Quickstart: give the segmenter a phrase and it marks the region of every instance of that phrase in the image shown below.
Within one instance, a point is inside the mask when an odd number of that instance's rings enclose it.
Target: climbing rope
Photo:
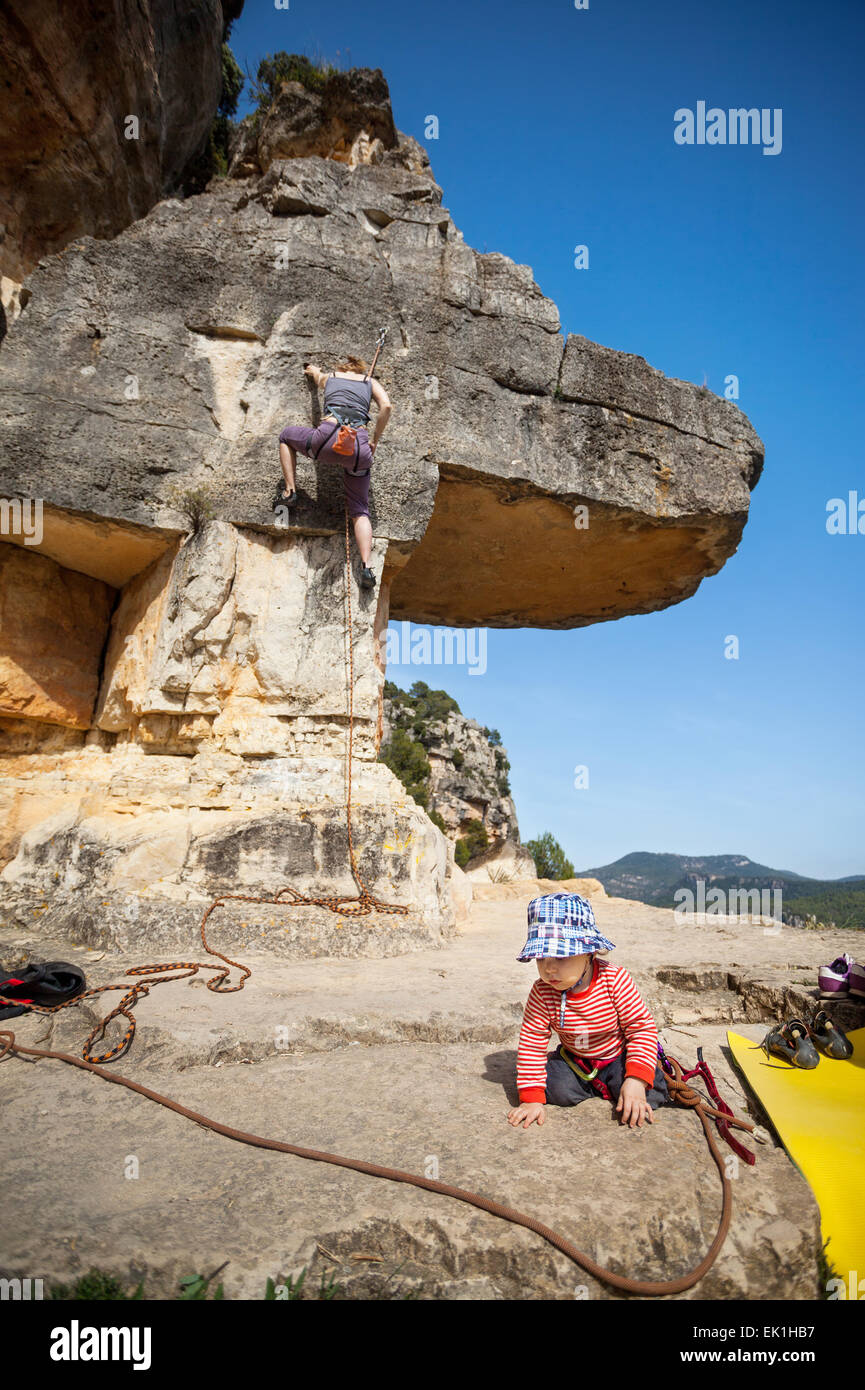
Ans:
[[[206,926],[212,912],[229,901],[286,906],[319,906],[344,916],[364,916],[374,912],[407,915],[408,906],[387,903],[373,895],[361,875],[353,843],[351,819],[352,798],[353,704],[354,683],[351,597],[351,577],[348,506],[345,502],[345,584],[349,675],[348,690],[348,723],[346,815],[350,864],[359,892],[357,896],[306,896],[287,885],[272,896],[256,896],[241,894],[225,894],[213,899],[201,918],[199,932],[204,952],[241,972],[238,984],[225,984],[230,968],[221,969],[206,983],[209,990],[219,993],[239,992],[252,973],[251,969],[214,950],[207,941]],[[128,1051],[135,1036],[136,1024],[133,1009],[138,1000],[147,996],[153,986],[197,975],[199,971],[212,968],[212,962],[176,961],[132,967],[125,972],[130,977],[143,977],[147,982],[130,986],[126,983],[111,983],[89,989],[61,1004],[46,1006],[29,1005],[31,1012],[51,1015],[105,992],[125,990],[124,999],[91,1030],[82,1048],[82,1059],[89,1064],[115,1061]],[[109,1023],[121,1016],[127,1018],[128,1026],[118,1044],[96,1057],[91,1054],[95,1040],[104,1038]],[[21,1001],[0,995],[0,1005],[17,1005]]]
[[[536,1233],[597,1280],[623,1292],[651,1296],[673,1295],[690,1289],[705,1275],[716,1259],[728,1232],[732,1213],[732,1191],[723,1160],[709,1128],[709,1119],[723,1114],[707,1104],[702,1096],[684,1083],[680,1064],[670,1057],[675,1073],[668,1083],[675,1102],[696,1110],[722,1183],[722,1210],[717,1232],[705,1256],[693,1270],[677,1279],[666,1281],[639,1280],[615,1273],[598,1264],[565,1237],[535,1218],[482,1195],[419,1175],[392,1168],[259,1136],[220,1123],[128,1078],[66,1053],[17,1045],[13,1031],[0,1030],[0,1062],[13,1056],[54,1059],[93,1073],[108,1081],[125,1087],[225,1137],[260,1148],[283,1152],[310,1160],[328,1163],[376,1177],[404,1183],[461,1201]],[[724,1120],[749,1131],[752,1126],[724,1115]]]
[[[349,707],[347,784],[348,782],[347,817],[349,852],[353,875],[361,893],[356,899],[345,898],[332,900],[338,903],[358,903],[357,907],[352,910],[354,915],[364,915],[373,911],[395,914],[408,914],[408,906],[388,904],[372,895],[363,881],[356,860],[352,837],[350,808],[351,804],[352,754],[353,736],[353,694],[354,690],[350,560],[349,523],[348,504],[346,500],[345,509],[345,547],[346,563],[345,574],[347,614],[347,631],[349,666]]]

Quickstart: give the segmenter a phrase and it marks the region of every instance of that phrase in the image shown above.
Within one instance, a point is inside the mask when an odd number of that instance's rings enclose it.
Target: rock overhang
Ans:
[[[396,407],[374,467],[371,507],[374,534],[386,540],[391,616],[454,625],[569,627],[659,608],[687,597],[736,550],[762,463],[762,443],[739,408],[690,383],[669,379],[639,358],[561,333],[557,309],[537,288],[529,268],[467,247],[441,202],[441,192],[405,137],[376,164],[349,165],[315,155],[274,161],[260,177],[215,181],[197,198],[165,201],[109,243],[86,237],[40,263],[28,284],[29,301],[0,354],[2,492],[42,497],[49,517],[45,549],[63,563],[120,587],[187,529],[176,500],[183,490],[205,489],[219,518],[252,530],[285,535],[286,514],[279,515],[276,435],[287,421],[315,423],[318,401],[302,373],[303,362],[368,351],[383,323],[391,330],[380,373]],[[299,459],[299,499],[288,535],[333,535],[344,525],[341,480],[331,466]]]

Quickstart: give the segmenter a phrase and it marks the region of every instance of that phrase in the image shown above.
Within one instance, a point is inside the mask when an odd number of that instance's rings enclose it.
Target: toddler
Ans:
[[[510,1124],[527,1128],[534,1122],[543,1125],[545,1104],[572,1106],[598,1093],[614,1102],[622,1123],[640,1127],[644,1121],[653,1122],[653,1108],[670,1103],[666,1082],[658,1061],[658,1034],[656,1025],[628,972],[599,954],[616,948],[597,928],[591,903],[577,895],[563,892],[536,897],[528,905],[528,938],[517,960],[537,962],[539,976],[530,989],[520,1034],[517,1069],[518,1106],[507,1114]],[[552,1031],[562,1040],[557,1050],[546,1055]]]

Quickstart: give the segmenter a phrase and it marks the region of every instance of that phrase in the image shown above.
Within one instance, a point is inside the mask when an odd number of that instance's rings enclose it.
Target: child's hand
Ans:
[[[513,1126],[528,1128],[534,1121],[539,1125],[543,1125],[545,1119],[544,1112],[546,1106],[542,1103],[523,1103],[508,1112],[508,1122]]]
[[[627,1077],[622,1085],[615,1111],[621,1115],[621,1122],[632,1127],[641,1127],[643,1120],[653,1123],[653,1112],[646,1099],[646,1085],[636,1077]]]

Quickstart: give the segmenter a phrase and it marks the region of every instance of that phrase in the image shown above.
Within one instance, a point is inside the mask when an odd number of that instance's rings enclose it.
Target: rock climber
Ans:
[[[376,578],[369,566],[372,542],[372,531],[369,513],[370,470],[378,444],[392,412],[392,405],[385,389],[373,378],[365,360],[349,355],[328,374],[313,364],[307,364],[303,371],[319,387],[324,386],[324,415],[318,427],[288,425],[279,435],[280,457],[285,483],[283,499],[290,506],[295,502],[296,458],[298,452],[312,459],[342,465],[346,501],[363,567],[360,582],[362,588],[373,589]],[[344,434],[343,425],[356,431],[355,445],[348,454],[334,451],[334,446]],[[373,399],[378,407],[374,434],[371,442],[366,428]]]

